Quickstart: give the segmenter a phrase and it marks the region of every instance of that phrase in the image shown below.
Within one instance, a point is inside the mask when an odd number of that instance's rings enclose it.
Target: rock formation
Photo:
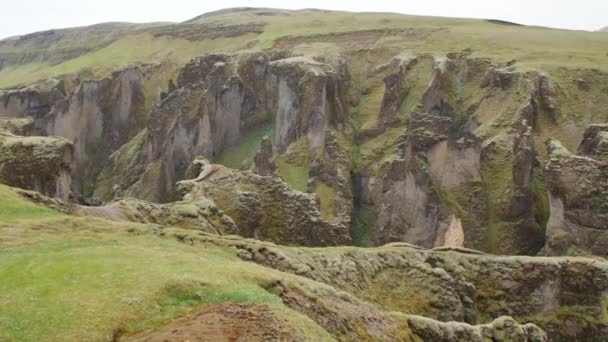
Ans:
[[[254,157],[254,172],[262,176],[271,176],[276,172],[277,168],[274,159],[273,147],[270,138],[266,136],[262,140],[261,145],[259,150]]]
[[[530,52],[496,41],[489,48],[483,35],[460,39],[464,32],[502,32],[503,21],[478,21],[473,31],[465,31],[470,21],[418,21],[396,15],[340,14],[315,10],[292,11],[244,8],[208,14],[180,24],[105,24],[94,27],[48,31],[0,41],[0,83],[14,88],[0,90],[0,182],[22,189],[24,197],[61,212],[61,219],[73,214],[97,218],[111,226],[129,227],[125,235],[149,230],[165,238],[172,236],[196,249],[197,243],[220,249],[242,267],[258,267],[271,275],[255,284],[285,308],[307,316],[336,340],[473,341],[607,341],[608,249],[608,83],[604,51],[596,48],[582,56],[568,55],[582,46],[571,42],[554,51],[560,58],[543,60],[542,73],[534,46],[545,40],[528,41]],[[135,58],[100,60],[133,42],[120,37],[144,41],[153,53],[134,51]],[[572,36],[590,46],[606,39],[602,34],[578,34]],[[510,27],[508,34],[523,40],[524,28]]]
[[[125,221],[136,222],[170,226],[179,226],[184,228],[198,230],[209,233],[221,235],[226,234],[233,234],[237,233],[237,227],[231,218],[226,215],[211,202],[205,198],[199,198],[195,201],[185,203],[161,204],[157,204],[132,198],[125,198],[116,200],[103,206],[96,207],[92,206],[75,206],[67,209],[68,211],[82,215],[93,216],[120,222]]]
[[[607,255],[608,231],[608,161],[606,153],[606,133],[608,129],[607,125],[591,125],[585,132],[583,140],[579,148],[579,155],[575,155],[566,149],[559,141],[553,140],[547,141],[547,149],[550,157],[545,167],[545,173],[548,187],[550,202],[550,216],[547,226],[547,243],[545,251],[550,254],[564,254],[573,252],[598,254],[603,256]]]
[[[165,65],[124,66],[102,77],[89,77],[89,73],[56,75],[26,86],[0,92],[0,127],[21,135],[61,136],[73,142],[72,190],[81,203],[97,204],[97,198],[107,201],[126,196],[160,203],[180,199],[175,183],[188,178],[188,166],[199,156],[218,163],[232,153],[239,158],[232,167],[252,170],[260,176],[283,180],[293,188],[319,198],[317,206],[325,223],[340,226],[337,241],[324,240],[318,244],[344,244],[344,226],[357,244],[376,245],[401,241],[429,247],[444,245],[464,247],[502,254],[538,254],[547,241],[546,227],[554,201],[551,180],[541,169],[546,160],[542,141],[551,136],[563,134],[570,149],[573,141],[584,139],[578,153],[601,162],[606,153],[606,130],[597,124],[586,133],[576,126],[578,122],[602,123],[602,113],[573,114],[593,96],[593,103],[608,103],[608,97],[601,85],[608,77],[599,70],[550,69],[542,73],[520,69],[517,60],[505,62],[484,58],[474,50],[431,54],[400,49],[383,41],[376,48],[365,45],[384,36],[409,41],[424,31],[378,29],[336,34],[279,37],[266,49],[239,47],[230,52],[207,53],[169,71]],[[186,27],[151,26],[145,30],[156,37],[177,37],[196,41],[209,38],[234,37],[265,31],[264,25],[202,26],[198,35],[193,25]],[[107,42],[117,39],[112,29],[127,33],[139,26],[106,25],[82,30],[95,36],[110,29]],[[74,32],[61,30],[17,39],[22,44],[32,44],[47,36],[62,41]],[[244,234],[250,236],[259,220],[254,212]],[[257,15],[294,15],[285,11],[251,12]],[[587,214],[594,216],[603,208],[591,206]],[[255,196],[246,195],[242,201],[255,203]],[[238,180],[249,183],[249,176]]]
[[[348,226],[340,222],[328,222],[321,217],[317,195],[300,192],[293,189],[276,175],[265,176],[246,171],[238,171],[204,161],[199,159],[195,161],[189,173],[198,175],[195,179],[179,182],[178,187],[184,195],[184,202],[195,202],[208,197],[224,213],[233,219],[237,226],[239,235],[291,245],[322,246],[350,244],[351,240]]]
[[[605,338],[608,334],[608,328],[603,317],[604,307],[603,293],[608,289],[605,262],[586,258],[558,258],[494,257],[463,249],[444,249],[426,250],[404,244],[394,244],[372,250],[352,250],[326,254],[321,251],[312,253],[272,246],[264,246],[235,242],[239,257],[287,272],[292,273],[336,287],[387,310],[425,316],[432,326],[430,319],[446,322],[465,322],[469,324],[491,324],[494,319],[503,315],[512,317],[519,322],[531,322],[542,328],[547,334],[549,341],[592,340]],[[429,340],[451,340],[437,331],[435,335],[424,335]],[[375,312],[368,307],[361,312]],[[472,337],[463,340],[478,340]],[[543,332],[537,332],[538,336],[543,336]]]
[[[322,147],[325,131],[330,123],[342,124],[347,120],[344,107],[339,100],[349,78],[342,60],[335,61],[335,66],[318,62],[302,57],[285,58],[286,51],[272,51],[267,53],[213,54],[194,59],[180,70],[176,89],[153,108],[148,118],[146,133],[143,138],[146,148],[136,157],[144,164],[128,170],[116,170],[115,160],[100,177],[101,188],[97,193],[101,198],[111,198],[109,189],[117,185],[123,193],[158,201],[166,201],[175,197],[174,183],[183,178],[187,166],[198,155],[211,159],[226,149],[239,143],[245,135],[271,120],[275,122],[275,143],[278,152],[284,152],[287,146],[305,134],[317,149]],[[124,181],[149,177],[159,184],[158,189],[141,189],[141,183],[128,183]],[[120,184],[105,184],[109,173],[125,172],[123,180]],[[302,95],[298,89],[306,90]]]
[[[63,138],[55,137],[26,137],[0,132],[0,181],[11,186],[34,190],[52,197],[56,197],[66,202],[70,194],[71,173],[73,162],[73,146],[71,142]]]

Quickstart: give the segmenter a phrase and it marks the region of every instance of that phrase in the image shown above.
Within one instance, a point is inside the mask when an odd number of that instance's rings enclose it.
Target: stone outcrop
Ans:
[[[393,70],[389,75],[384,78],[385,90],[380,110],[380,120],[384,122],[391,120],[398,111],[408,94],[409,88],[405,78],[406,74],[410,71],[413,65],[417,63],[417,59],[399,56],[392,61],[391,66]]]
[[[31,117],[15,118],[8,118],[0,118],[0,132],[6,132],[17,135],[24,136],[30,135],[33,129],[33,125],[34,121]]]
[[[549,341],[592,341],[604,339],[608,334],[608,326],[604,314],[604,294],[608,288],[608,264],[602,260],[586,258],[495,257],[464,249],[443,249],[427,250],[404,244],[396,244],[374,249],[351,249],[347,251],[325,253],[321,251],[309,253],[294,248],[290,249],[274,246],[257,246],[244,243],[234,242],[240,257],[286,272],[293,273],[340,289],[389,311],[425,316],[420,323],[427,322],[432,326],[443,324],[431,320],[443,322],[461,322],[471,324],[496,324],[496,319],[504,322],[512,320],[498,317],[509,316],[520,322],[531,322],[544,330]],[[431,340],[451,340],[438,332],[437,335],[424,335]],[[530,327],[539,337],[545,335],[537,328]],[[374,312],[367,306],[359,312]],[[361,303],[354,299],[350,303]],[[335,295],[331,298],[345,298]]]
[[[197,178],[178,183],[178,187],[184,195],[184,201],[195,201],[205,198],[212,200],[218,208],[233,219],[237,226],[239,235],[283,244],[313,246],[345,245],[350,243],[349,227],[340,223],[331,223],[321,218],[318,199],[316,195],[301,192],[294,190],[277,176],[261,176],[248,171],[238,171],[198,159],[188,173],[198,174]]]
[[[154,224],[165,226],[173,226],[182,228],[198,230],[209,233],[222,235],[227,234],[234,234],[238,231],[234,222],[211,202],[205,198],[199,198],[195,201],[185,203],[157,204],[132,198],[125,198],[113,201],[103,206],[96,207],[92,206],[75,206],[70,208],[70,212],[89,216],[98,217],[119,222],[124,221]]]
[[[73,146],[71,142],[65,139],[57,137],[24,137],[0,132],[0,181],[11,186],[34,190],[52,197],[56,197],[67,202],[70,192],[70,186],[71,180],[70,175],[73,163]]]
[[[592,158],[597,160],[608,161],[608,124],[594,124],[596,125],[591,125],[586,129],[582,140],[578,150],[578,154]]]
[[[225,149],[238,143],[244,132],[261,122],[255,122],[255,114],[265,112],[264,88],[267,62],[265,54],[253,53],[244,55],[235,56],[223,54],[214,54],[195,59],[182,68],[178,77],[176,90],[154,106],[148,117],[145,134],[137,139],[140,147],[132,157],[140,162],[137,166],[129,169],[116,169],[117,160],[123,152],[117,153],[101,175],[100,182],[116,173],[124,175],[119,184],[99,184],[96,194],[105,199],[111,199],[112,195],[111,189],[116,186],[121,194],[157,201],[166,201],[176,198],[174,183],[182,179],[190,162],[198,155],[213,158]],[[145,186],[140,182],[146,178]]]
[[[50,79],[21,89],[9,90],[0,91],[0,117],[23,117],[30,116],[37,119],[42,117],[49,112],[52,106],[66,98],[66,89],[65,82],[54,79]]]
[[[260,148],[254,157],[254,173],[258,174],[262,176],[271,176],[277,171],[277,167],[274,160],[274,156],[272,143],[269,137],[267,136],[262,139]]]
[[[604,157],[605,142],[603,131],[605,125],[592,125],[586,132],[579,151],[585,155],[576,155],[567,150],[559,141],[553,140],[546,141],[549,158],[544,170],[550,201],[550,217],[547,227],[547,243],[545,247],[545,252],[551,254],[560,254],[582,252],[606,256],[608,249],[608,162]]]
[[[385,311],[343,292],[337,292],[330,288],[314,287],[306,283],[294,284],[287,284],[281,281],[277,281],[269,286],[269,290],[281,297],[284,303],[292,309],[303,313],[310,317],[331,334],[341,340],[349,341],[370,340],[393,341],[471,341],[480,342],[489,340],[498,341],[546,342],[546,334],[537,326],[533,324],[520,325],[510,317],[502,316],[487,324],[481,325],[470,325],[465,323],[455,322],[446,323],[424,317],[390,311]]]
[[[402,241],[428,247],[443,245],[468,247],[503,254],[537,254],[545,243],[549,204],[540,165],[544,154],[538,151],[538,138],[554,132],[539,125],[556,125],[555,133],[565,129],[557,126],[570,114],[562,111],[571,91],[590,91],[564,85],[561,79],[545,74],[518,71],[513,62],[501,64],[473,56],[471,49],[440,57],[423,54],[388,58],[388,62],[377,66],[352,51],[329,51],[303,46],[289,50],[246,51],[208,54],[189,61],[145,117],[143,93],[145,66],[121,69],[105,79],[78,82],[67,92],[67,83],[51,80],[42,85],[2,93],[5,118],[9,110],[21,118],[32,116],[35,124],[9,128],[19,134],[63,135],[74,142],[73,190],[109,201],[116,197],[133,197],[159,202],[179,199],[175,183],[186,178],[191,161],[199,156],[220,162],[226,152],[248,142],[251,136],[272,126],[272,139],[264,140],[258,155],[247,155],[247,160],[254,159],[253,171],[265,177],[277,174],[301,189],[319,195],[322,219],[333,224],[350,227],[353,235],[358,221],[373,245]],[[606,131],[600,124],[587,132],[579,153],[597,160],[605,159]],[[257,202],[255,195],[244,195],[243,202]],[[294,149],[301,160],[292,165]],[[252,222],[258,222],[260,214],[252,212]],[[370,66],[368,70],[358,70],[363,65]]]

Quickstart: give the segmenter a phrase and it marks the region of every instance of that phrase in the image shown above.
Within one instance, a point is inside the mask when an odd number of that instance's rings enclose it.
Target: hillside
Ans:
[[[488,341],[594,341],[608,338],[606,295],[608,285],[608,35],[519,25],[503,21],[412,16],[397,14],[251,8],[235,8],[204,14],[182,23],[110,23],[36,33],[0,40],[0,191],[0,340],[19,341],[60,340],[235,340],[245,336],[254,341]]]
[[[388,29],[405,29],[409,31],[405,42],[390,35],[374,41],[376,47],[396,47],[409,51],[441,54],[470,48],[480,57],[489,57],[501,63],[516,59],[522,68],[548,68],[554,66],[591,67],[606,70],[608,62],[604,47],[608,38],[578,31],[564,31],[535,27],[520,27],[477,20],[408,16],[396,14],[354,13],[305,10],[296,11],[261,10],[230,10],[206,15],[178,24],[135,25],[131,24],[104,24],[83,28],[42,32],[0,42],[0,87],[4,88],[31,83],[44,77],[87,71],[99,76],[113,68],[131,63],[147,63],[170,62],[181,64],[205,51],[231,52],[243,49],[262,49],[274,47],[280,37],[321,35],[331,33]],[[362,37],[350,37],[356,42],[365,43]],[[548,48],[553,52],[549,58],[545,54]],[[575,51],[577,58],[571,58]]]

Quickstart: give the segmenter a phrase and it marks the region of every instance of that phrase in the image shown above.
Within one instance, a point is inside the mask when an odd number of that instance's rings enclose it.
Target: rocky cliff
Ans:
[[[64,138],[56,137],[23,137],[0,131],[0,181],[5,184],[26,189],[31,189],[50,196],[59,198],[66,202],[70,195],[71,179],[70,175],[73,165],[73,144]]]
[[[443,341],[593,341],[607,339],[608,247],[608,69],[607,35],[508,25],[498,21],[422,18],[389,14],[357,14],[314,10],[292,11],[244,8],[208,14],[180,24],[114,25],[51,31],[0,41],[0,143],[0,183],[35,191],[19,191],[22,196],[52,209],[36,207],[39,213],[56,217],[48,223],[23,223],[6,200],[7,214],[0,210],[0,228],[9,232],[0,242],[17,245],[37,234],[43,239],[63,229],[96,226],[69,241],[83,245],[108,233],[111,250],[123,248],[116,241],[130,240],[130,257],[171,247],[167,260],[186,253],[197,269],[218,260],[232,265],[221,275],[249,286],[222,297],[205,281],[144,290],[170,303],[144,302],[150,308],[180,308],[230,299],[263,300],[236,310],[259,318],[277,307],[336,340]],[[138,297],[121,299],[121,308],[141,309]],[[119,339],[132,326],[115,329],[107,339]],[[76,38],[78,33],[98,40],[86,43]],[[16,198],[14,190],[4,187],[0,191]]]
[[[606,256],[606,230],[608,226],[608,156],[606,147],[608,142],[608,125],[591,125],[585,132],[584,137],[578,151],[578,155],[573,154],[558,141],[552,140],[547,141],[547,147],[549,159],[545,167],[545,172],[548,184],[551,210],[551,214],[547,226],[547,240],[546,253],[591,253]]]
[[[583,138],[580,153],[595,160],[603,153],[603,133],[584,132],[587,126],[607,121],[601,105],[608,103],[604,84],[608,77],[601,69],[559,67],[527,68],[515,60],[482,57],[485,50],[466,49],[439,53],[416,49],[399,49],[397,42],[409,39],[431,39],[438,32],[415,29],[362,30],[339,33],[283,36],[274,40],[272,47],[203,54],[182,65],[171,75],[164,66],[144,65],[123,67],[102,78],[88,80],[76,74],[47,79],[31,86],[1,92],[0,116],[32,118],[34,124],[19,134],[58,135],[74,143],[73,191],[107,201],[123,195],[163,203],[181,198],[175,183],[199,175],[187,173],[190,163],[199,156],[234,169],[252,170],[269,179],[281,179],[294,190],[316,195],[322,221],[340,227],[335,241],[306,239],[306,244],[341,244],[378,245],[402,241],[429,248],[446,245],[505,254],[567,253],[567,249],[546,247],[548,226],[554,227],[561,208],[555,198],[576,190],[556,190],[556,176],[543,166],[553,156],[545,152],[544,139],[558,136],[570,150]],[[234,188],[247,187],[251,177],[232,172]],[[238,228],[249,237],[258,229],[253,222]],[[229,12],[194,20],[193,25],[236,13]],[[605,228],[600,221],[577,223],[598,231]],[[391,38],[371,48],[368,44],[383,34]],[[588,214],[601,215],[602,206],[588,205]],[[267,240],[292,234],[262,234]],[[255,155],[263,136],[267,135],[261,154]],[[169,28],[146,28],[158,35]],[[228,28],[217,35],[234,37]],[[188,38],[195,41],[208,39],[202,36]],[[237,13],[263,14],[246,10]],[[186,33],[175,27],[173,33]]]

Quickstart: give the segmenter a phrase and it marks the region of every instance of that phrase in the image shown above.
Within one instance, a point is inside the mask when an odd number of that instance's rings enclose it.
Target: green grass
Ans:
[[[215,163],[221,164],[230,168],[239,169],[243,166],[250,167],[253,161],[253,158],[259,149],[260,148],[260,144],[264,136],[271,135],[275,126],[271,123],[268,123],[259,129],[245,135],[240,143],[223,151],[220,155],[215,158]]]
[[[279,173],[284,180],[295,189],[304,192],[307,190],[307,186],[309,178],[309,172],[307,167],[298,165],[292,164],[282,158],[277,158],[276,162]]]
[[[264,290],[262,286],[280,277],[285,280],[291,276],[238,259],[233,250],[212,245],[189,245],[170,238],[162,238],[152,232],[151,227],[134,223],[117,223],[95,218],[69,216],[33,204],[17,195],[11,188],[0,185],[0,341],[99,341],[112,340],[117,333],[130,334],[165,324],[175,318],[214,303],[235,302],[270,305],[273,312],[288,321],[312,341],[330,339],[326,332],[308,318],[285,307],[279,297]],[[167,236],[192,232],[167,228]]]
[[[160,326],[175,318],[214,303],[235,302],[270,305],[273,311],[290,322],[312,340],[316,338],[328,339],[327,334],[308,318],[285,307],[279,297],[261,288],[278,277],[285,278],[281,273],[238,259],[233,250],[212,245],[188,245],[173,239],[160,238],[144,225],[129,223],[122,224],[88,217],[65,216],[21,222],[16,226],[0,219],[0,286],[0,341],[94,341],[111,340],[116,333],[130,334]],[[14,215],[18,220],[29,216],[22,213]],[[14,199],[24,207],[25,200]]]
[[[191,58],[202,54],[206,51],[221,51],[228,52],[238,48],[253,36],[247,35],[235,38],[221,38],[194,42],[181,39],[162,37],[155,38],[150,34],[144,33],[136,35],[130,35],[118,40],[103,48],[56,65],[50,65],[43,63],[30,63],[22,65],[10,66],[0,70],[0,89],[29,84],[47,77],[85,71],[93,77],[102,77],[108,75],[113,69],[130,64],[168,62],[183,64]]]
[[[64,216],[60,212],[41,206],[25,200],[11,188],[0,184],[0,222],[13,223],[24,220],[36,220]]]
[[[261,49],[274,47],[277,38],[288,36],[306,36],[379,29],[408,29],[408,36],[384,36],[374,42],[372,49],[388,48],[396,52],[427,53],[438,55],[470,48],[477,57],[488,57],[501,62],[516,60],[521,69],[549,69],[558,66],[573,68],[595,68],[608,71],[608,56],[605,48],[608,44],[608,34],[578,31],[560,30],[536,27],[520,27],[492,24],[483,20],[430,17],[380,13],[316,12],[308,11],[293,15],[260,16],[245,12],[231,13],[201,18],[189,24],[220,25],[246,23],[265,23],[263,34],[252,33],[230,38],[221,38],[192,41],[179,38],[155,37],[142,27],[103,40],[111,40],[123,36],[109,45],[59,64],[32,63],[10,66],[0,71],[0,88],[28,84],[45,77],[90,70],[94,76],[105,75],[111,69],[131,63],[153,63],[168,61],[180,64],[195,56],[210,52],[228,52],[244,49]],[[56,46],[72,49],[82,46],[94,49],[97,45],[76,38],[80,36],[76,33],[72,38],[54,42]],[[23,47],[9,46],[2,47],[1,53],[25,53],[37,48],[30,44]],[[334,37],[318,37],[319,41],[351,47],[359,38],[355,38],[351,41],[341,41]],[[41,51],[52,51],[54,47],[42,47]]]
[[[0,251],[0,328],[2,339],[26,341],[53,340],[83,340],[103,338],[111,335],[120,322],[128,322],[121,329],[135,331],[167,321],[190,306],[227,301],[258,303],[279,303],[280,299],[259,287],[251,279],[247,280],[247,265],[237,260],[233,254],[223,250],[211,248],[199,249],[175,242],[147,237],[123,239],[104,239],[97,241],[69,241],[43,242],[20,248],[11,248]]]
[[[293,143],[289,147],[286,153],[276,158],[277,169],[282,178],[295,189],[303,192],[307,192],[309,177],[309,152],[309,146],[307,138],[304,137]]]

